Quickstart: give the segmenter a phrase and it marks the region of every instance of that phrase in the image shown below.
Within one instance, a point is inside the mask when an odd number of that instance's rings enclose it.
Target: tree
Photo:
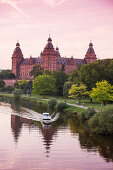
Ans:
[[[13,71],[9,70],[2,70],[0,73],[0,78],[3,79],[14,79],[15,78],[15,74],[11,72]]]
[[[68,77],[65,72],[61,71],[53,71],[52,74],[53,78],[54,77],[57,90],[57,95],[62,96],[63,94],[63,86],[65,82],[66,82]]]
[[[37,66],[34,66],[30,73],[31,76],[34,76],[35,79],[36,77],[43,74],[43,70],[40,65],[35,65]]]
[[[65,71],[65,64],[62,64],[61,71]]]
[[[79,100],[80,103],[80,98],[81,99],[89,94],[87,90],[87,88],[85,84],[81,83],[78,85],[79,84],[72,85],[70,90],[69,91],[69,97],[73,98],[75,98],[73,99],[78,98]]]
[[[79,70],[73,69],[68,75],[68,80],[76,84],[77,83],[79,82]]]
[[[111,85],[105,80],[106,81],[97,82],[96,84],[96,88],[93,88],[90,94],[90,96],[92,99],[102,103],[105,105],[107,102],[112,101],[113,101],[113,86]]]
[[[5,82],[1,79],[0,80],[0,88],[3,88],[5,86]]]
[[[98,82],[103,80],[107,80],[109,83],[113,85],[113,81],[112,77],[113,73],[113,60],[109,59],[104,59],[106,60],[99,60],[94,63],[92,63],[86,64],[81,66],[80,71],[80,81],[84,83],[85,85],[86,83],[87,89],[90,91],[93,87],[97,86],[96,85],[97,80]]]
[[[20,80],[14,84],[14,87],[22,90],[24,94],[31,94],[32,90],[32,81],[28,81],[27,83],[27,81],[23,79],[24,80]]]
[[[40,75],[38,76],[37,76],[33,82],[33,93],[37,95],[52,95],[56,94],[56,91],[55,80],[52,76],[48,75]]]
[[[19,99],[22,94],[23,93],[21,89],[15,89],[13,92],[14,98],[15,100],[19,100]]]
[[[64,83],[63,90],[63,96],[68,97],[68,93],[70,88],[71,88],[72,84],[72,82],[68,81]]]
[[[10,86],[6,86],[5,88],[5,92],[12,93],[14,89],[14,87]]]

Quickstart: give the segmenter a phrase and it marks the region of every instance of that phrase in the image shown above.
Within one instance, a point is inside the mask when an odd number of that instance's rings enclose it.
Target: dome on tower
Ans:
[[[48,41],[48,42],[52,42],[52,40],[49,36]]]
[[[20,47],[20,45],[18,41],[16,44],[16,47]]]
[[[92,41],[89,45],[89,47],[93,47]]]
[[[60,48],[56,47],[56,51],[59,51],[59,49]]]

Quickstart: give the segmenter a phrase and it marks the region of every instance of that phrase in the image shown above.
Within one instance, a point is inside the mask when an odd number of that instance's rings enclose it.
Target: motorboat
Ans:
[[[42,123],[47,124],[47,125],[51,123],[51,117],[49,113],[43,113]]]

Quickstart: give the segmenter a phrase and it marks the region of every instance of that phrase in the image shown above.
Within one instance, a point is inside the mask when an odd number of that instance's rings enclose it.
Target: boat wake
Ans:
[[[37,121],[42,122],[43,118],[43,115],[39,113],[29,109],[28,108],[20,107],[20,111],[13,110],[11,107],[11,104],[5,103],[0,103],[0,113],[3,112],[1,113],[7,114],[19,116],[23,118],[29,119]],[[59,117],[59,113],[55,114],[55,113],[51,116],[52,118],[51,117],[51,122],[52,122],[56,121]]]

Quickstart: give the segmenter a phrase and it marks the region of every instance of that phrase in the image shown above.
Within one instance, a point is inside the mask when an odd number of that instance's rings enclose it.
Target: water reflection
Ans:
[[[88,130],[86,125],[81,124],[81,122],[76,118],[74,119],[70,119],[69,118],[68,123],[70,127],[70,129],[73,135],[76,134],[78,134],[79,138],[78,138],[82,149],[88,150],[86,151],[89,152],[99,152],[99,154],[103,157],[104,157],[107,162],[113,162],[113,136],[103,136],[99,135],[97,136],[89,134]]]
[[[50,157],[51,151],[55,146],[54,145],[54,140],[58,139],[61,132],[61,128],[63,129],[69,128],[73,139],[76,140],[76,135],[78,138],[81,149],[87,151],[87,153],[99,153],[101,157],[103,157],[106,161],[107,162],[113,162],[113,136],[98,136],[90,135],[88,131],[87,126],[82,124],[81,123],[77,118],[76,116],[68,114],[60,114],[54,122],[52,122],[51,126],[44,126],[39,122],[31,120],[37,115],[38,115],[38,120],[42,112],[48,112],[48,110],[47,106],[42,107],[42,104],[33,104],[28,102],[24,102],[14,103],[16,102],[10,100],[9,103],[11,103],[11,108],[13,109],[13,113],[11,116],[11,128],[15,143],[16,143],[17,146],[18,141],[22,134],[23,127],[31,128],[37,131],[37,135],[40,131],[41,138],[41,142],[43,142],[43,147],[45,151],[47,157]],[[29,114],[27,109],[23,109],[23,107],[27,107],[29,109],[33,109],[29,111],[29,112],[33,111],[31,115]],[[35,116],[35,112],[39,112],[36,114]],[[28,115],[29,119],[26,119]],[[29,116],[33,115],[32,116],[32,118]]]

